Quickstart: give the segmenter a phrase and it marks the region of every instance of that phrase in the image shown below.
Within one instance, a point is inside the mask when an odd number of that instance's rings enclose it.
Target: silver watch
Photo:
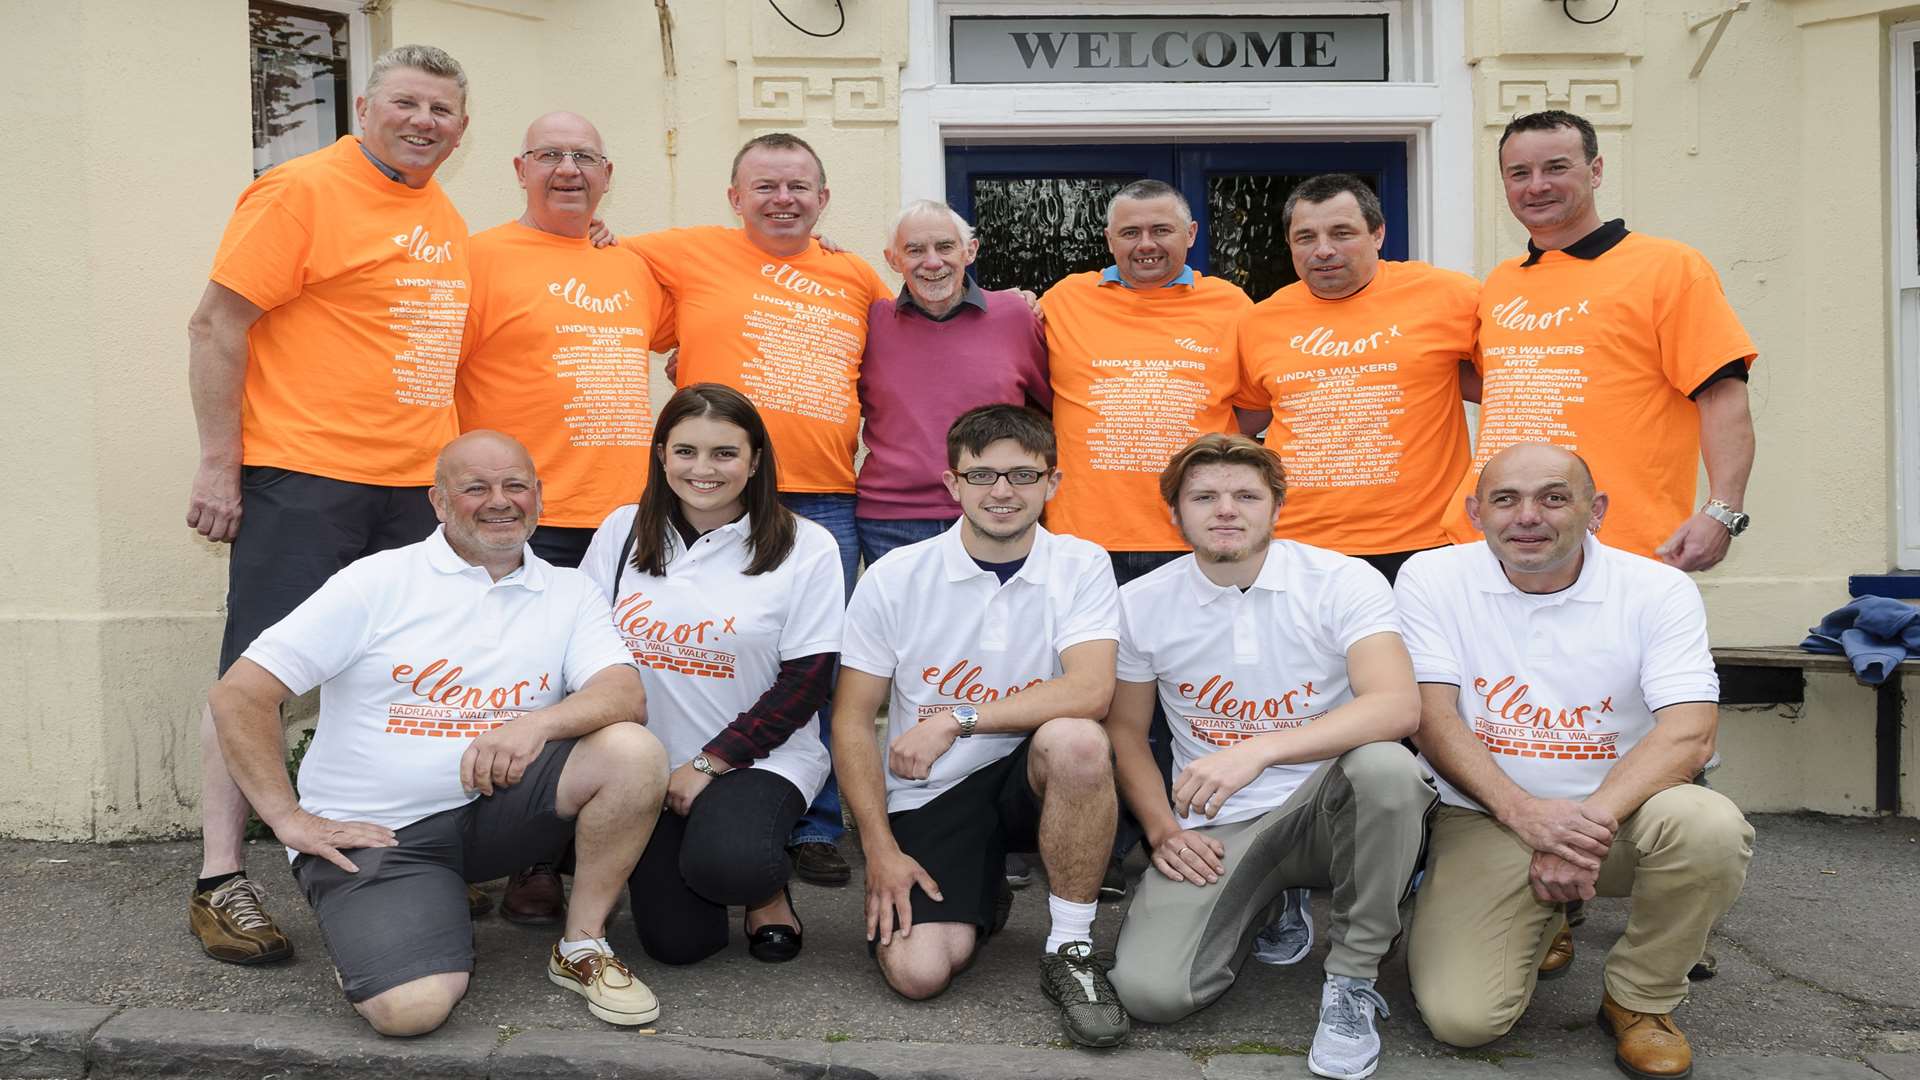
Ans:
[[[968,738],[973,736],[978,717],[977,709],[969,705],[955,706],[951,711],[960,728],[959,738]]]
[[[721,775],[714,767],[711,760],[706,753],[695,754],[690,763],[697,771],[716,778]]]
[[[1751,521],[1750,515],[1733,509],[1728,503],[1716,499],[1708,502],[1701,508],[1701,512],[1723,525],[1733,537],[1738,537],[1747,529]]]

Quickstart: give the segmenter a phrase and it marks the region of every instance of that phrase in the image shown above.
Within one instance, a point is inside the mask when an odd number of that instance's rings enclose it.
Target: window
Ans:
[[[365,70],[366,23],[357,3],[314,0],[302,5],[253,0],[248,5],[254,171],[256,176],[289,159],[324,147],[353,130],[353,96]]]
[[[1920,105],[1915,96],[1920,92],[1920,23],[1905,23],[1892,28],[1891,137],[1894,271],[1891,275],[1895,316],[1894,351],[1895,418],[1896,562],[1899,569],[1920,569],[1920,212]]]

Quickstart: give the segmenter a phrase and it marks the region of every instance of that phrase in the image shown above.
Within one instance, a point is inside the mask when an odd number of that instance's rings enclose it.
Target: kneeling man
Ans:
[[[1753,835],[1738,809],[1724,796],[1690,782],[1714,752],[1718,688],[1700,593],[1684,572],[1596,540],[1608,504],[1583,459],[1564,449],[1531,442],[1503,450],[1488,462],[1465,509],[1486,540],[1414,555],[1397,580],[1398,601],[1424,704],[1417,744],[1439,778],[1442,803],[1413,922],[1408,961],[1416,1002],[1436,1038],[1459,1047],[1479,1046],[1508,1032],[1528,1006],[1541,962],[1566,930],[1560,904],[1601,895],[1632,898],[1628,927],[1606,960],[1600,1022],[1616,1039],[1616,1063],[1631,1077],[1685,1077],[1691,1072],[1691,1049],[1671,1019],[1713,923],[1728,910],[1743,886]]]
[[[1381,958],[1400,931],[1399,906],[1412,880],[1434,794],[1412,755],[1395,741],[1413,733],[1419,701],[1386,580],[1366,562],[1272,536],[1286,492],[1278,455],[1243,435],[1204,435],[1176,454],[1160,477],[1160,492],[1192,553],[1130,583],[1122,591],[1118,682],[1110,718],[1122,790],[1152,845],[1154,873],[1145,874],[1121,930],[1112,980],[1128,1012],[1142,1020],[1171,1023],[1213,1002],[1230,987],[1258,929],[1272,917],[1284,891],[1301,887],[1332,888],[1331,941],[1309,1068],[1318,1076],[1358,1078],[1372,1074],[1381,1051],[1374,1018],[1388,1009],[1373,985]],[[1176,774],[1170,806],[1146,739],[1156,691],[1171,725]],[[1300,960],[1311,941],[1304,939],[1285,963]]]
[[[1087,540],[1048,533],[1037,522],[1060,482],[1054,433],[1045,417],[1025,407],[992,404],[964,413],[949,429],[946,486],[964,516],[938,537],[892,550],[862,575],[848,609],[833,727],[833,754],[843,794],[855,816],[866,857],[866,931],[887,983],[905,997],[924,1000],[943,991],[994,928],[1006,854],[1039,852],[1047,873],[1051,927],[1040,962],[1043,989],[1061,1009],[1068,1036],[1084,1046],[1112,1046],[1126,1037],[1130,1024],[1091,948],[1091,928],[1117,815],[1109,742],[1101,725],[1113,692],[1117,630],[1116,587],[1107,553]],[[871,732],[882,702],[889,706],[884,772]]]
[[[644,690],[602,595],[583,574],[549,565],[526,546],[540,511],[539,484],[524,447],[496,431],[475,431],[452,441],[439,456],[430,499],[442,526],[424,541],[357,560],[334,575],[313,596],[256,639],[212,691],[211,704],[223,752],[250,804],[287,847],[349,1002],[382,1035],[416,1035],[438,1027],[466,992],[474,956],[465,882],[496,879],[575,839],[576,870],[566,932],[549,957],[549,980],[584,997],[592,1014],[614,1024],[639,1025],[658,1016],[658,1002],[605,942],[605,922],[661,811],[666,775],[664,749],[644,727]],[[319,725],[300,769],[298,798],[288,782],[278,706],[319,685]]]

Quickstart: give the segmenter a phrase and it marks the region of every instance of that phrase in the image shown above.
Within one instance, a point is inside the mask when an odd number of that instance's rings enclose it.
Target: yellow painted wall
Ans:
[[[11,147],[0,173],[14,211],[0,219],[0,294],[31,317],[0,320],[5,452],[22,494],[3,529],[16,563],[0,602],[0,675],[22,691],[1,715],[0,835],[104,839],[197,830],[197,708],[218,649],[226,552],[192,537],[181,518],[197,449],[185,384],[185,327],[233,200],[249,178],[246,16],[239,0],[171,0],[162,19],[145,0],[0,0],[0,110]],[[1702,577],[1718,643],[1783,644],[1843,598],[1847,573],[1886,568],[1891,548],[1886,29],[1904,10],[1876,0],[1760,0],[1736,17],[1700,80],[1686,78],[1706,36],[1685,26],[1714,6],[1690,0],[1627,1],[1602,25],[1578,27],[1542,0],[1469,0],[1467,48],[1473,68],[1478,184],[1474,209],[1481,270],[1522,248],[1501,196],[1492,148],[1502,122],[1518,110],[1571,107],[1599,123],[1608,165],[1602,208],[1640,230],[1683,238],[1709,255],[1763,353],[1752,387],[1761,452],[1747,504],[1757,523],[1724,566]],[[549,108],[580,110],[601,126],[617,171],[602,213],[621,232],[731,220],[724,197],[729,160],[743,139],[772,129],[802,133],[823,155],[834,197],[821,228],[874,263],[899,195],[898,82],[908,34],[905,3],[849,3],[847,32],[825,41],[800,36],[759,0],[673,0],[673,79],[654,4],[631,0],[392,0],[375,19],[375,47],[420,40],[448,48],[470,71],[472,128],[440,177],[477,232],[520,212],[509,161],[529,120]],[[1810,693],[1804,718],[1755,726],[1754,752],[1726,773],[1754,790],[1790,791],[1750,774],[1768,740],[1796,739],[1830,707],[1841,731],[1858,727],[1850,700],[1871,695]],[[802,23],[832,25],[828,0],[783,0]],[[1853,788],[1820,797],[1853,806]],[[1573,0],[1588,18],[1602,0]]]

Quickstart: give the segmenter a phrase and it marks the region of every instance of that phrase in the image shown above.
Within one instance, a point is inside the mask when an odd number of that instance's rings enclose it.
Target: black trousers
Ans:
[[[728,906],[756,906],[782,890],[793,872],[785,842],[808,803],[799,790],[786,778],[765,769],[735,769],[713,780],[695,800],[687,817],[664,810],[646,849],[629,880],[632,913],[643,950],[657,962],[676,965],[692,964],[724,949],[729,942]]]

